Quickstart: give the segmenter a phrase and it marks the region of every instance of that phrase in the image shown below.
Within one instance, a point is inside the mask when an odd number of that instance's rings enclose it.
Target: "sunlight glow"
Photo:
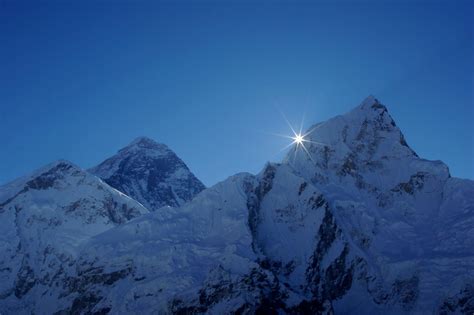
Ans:
[[[293,159],[297,156],[296,155],[300,148],[304,151],[310,160],[314,163],[313,157],[312,157],[305,144],[308,143],[325,146],[325,144],[307,139],[306,137],[315,131],[315,127],[304,134],[302,133],[304,117],[302,121],[298,132],[297,133],[284,114],[280,111],[281,114],[293,133],[293,136],[278,135],[287,138],[294,140],[281,150],[282,151],[296,144],[296,148],[294,148],[294,152]]]
[[[295,143],[298,144],[302,144],[305,140],[301,134],[297,134],[295,137],[291,137],[293,138]]]

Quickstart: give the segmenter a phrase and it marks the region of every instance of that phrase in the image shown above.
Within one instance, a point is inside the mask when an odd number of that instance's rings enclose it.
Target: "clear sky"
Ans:
[[[446,162],[454,176],[474,179],[473,10],[472,1],[422,1],[276,2],[173,2],[77,1],[32,2],[0,0],[0,183],[4,183],[59,158],[68,159],[85,168],[94,166],[138,136],[147,136],[169,145],[207,186],[240,171],[259,172],[266,161],[279,161],[284,153],[277,153],[287,142],[268,133],[291,133],[277,109],[282,110],[295,125],[306,114],[305,127],[345,112],[356,106],[371,93],[386,105],[412,148],[422,157]]]

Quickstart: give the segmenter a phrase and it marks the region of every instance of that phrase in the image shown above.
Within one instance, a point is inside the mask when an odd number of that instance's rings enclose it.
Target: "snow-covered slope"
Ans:
[[[179,206],[190,200],[205,187],[194,175],[177,155],[165,145],[156,142],[148,138],[142,137],[135,140],[116,154],[90,170],[90,172],[100,177],[111,186],[135,199],[152,211],[164,206]]]
[[[47,313],[58,297],[51,294],[50,288],[63,282],[77,256],[77,247],[91,237],[148,212],[143,206],[109,186],[96,177],[84,171],[67,161],[58,161],[36,171],[31,175],[17,180],[0,188],[0,313],[27,313],[31,310],[37,310],[41,313]]]
[[[45,296],[52,296],[47,312],[85,313],[232,314],[274,313],[303,314],[473,314],[474,307],[474,181],[451,178],[447,167],[441,161],[430,161],[419,158],[409,146],[385,107],[370,96],[359,106],[350,112],[311,127],[305,143],[308,154],[299,147],[292,148],[282,164],[270,163],[257,175],[239,174],[205,190],[180,208],[166,207],[95,236],[79,246],[79,257],[65,279],[56,286],[44,287]],[[35,310],[40,313],[44,310],[40,304]]]

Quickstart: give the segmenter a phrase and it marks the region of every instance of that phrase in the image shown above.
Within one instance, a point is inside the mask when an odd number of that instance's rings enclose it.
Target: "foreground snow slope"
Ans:
[[[51,293],[51,288],[63,282],[65,276],[72,267],[77,256],[77,247],[91,237],[148,212],[143,206],[104,183],[99,179],[67,161],[58,161],[42,168],[31,175],[22,178],[0,188],[0,267],[0,309],[2,313],[29,313],[29,310],[39,310],[43,313],[47,313],[51,306],[55,304],[58,297]]]
[[[140,137],[114,155],[89,171],[101,178],[111,186],[128,195],[141,203],[147,208],[152,211],[164,206],[179,206],[190,200],[205,187],[194,175],[177,155],[165,145],[144,137]]]

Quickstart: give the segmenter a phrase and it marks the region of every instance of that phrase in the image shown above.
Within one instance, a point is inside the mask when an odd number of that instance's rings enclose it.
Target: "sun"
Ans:
[[[317,127],[311,129],[305,133],[303,133],[303,128],[304,116],[298,131],[296,131],[285,116],[281,110],[280,112],[283,118],[286,122],[290,128],[293,134],[292,136],[287,135],[273,134],[281,137],[288,138],[293,141],[280,150],[281,151],[285,150],[290,147],[295,145],[293,157],[293,161],[295,159],[298,151],[302,151],[306,153],[307,157],[314,163],[315,162],[310,152],[311,148],[311,145],[317,145],[326,146],[326,144],[316,141],[310,137],[306,137],[308,136],[316,131]]]
[[[299,145],[302,144],[305,140],[303,136],[304,135],[298,134],[297,134],[293,137],[291,138],[295,141],[293,142]]]

